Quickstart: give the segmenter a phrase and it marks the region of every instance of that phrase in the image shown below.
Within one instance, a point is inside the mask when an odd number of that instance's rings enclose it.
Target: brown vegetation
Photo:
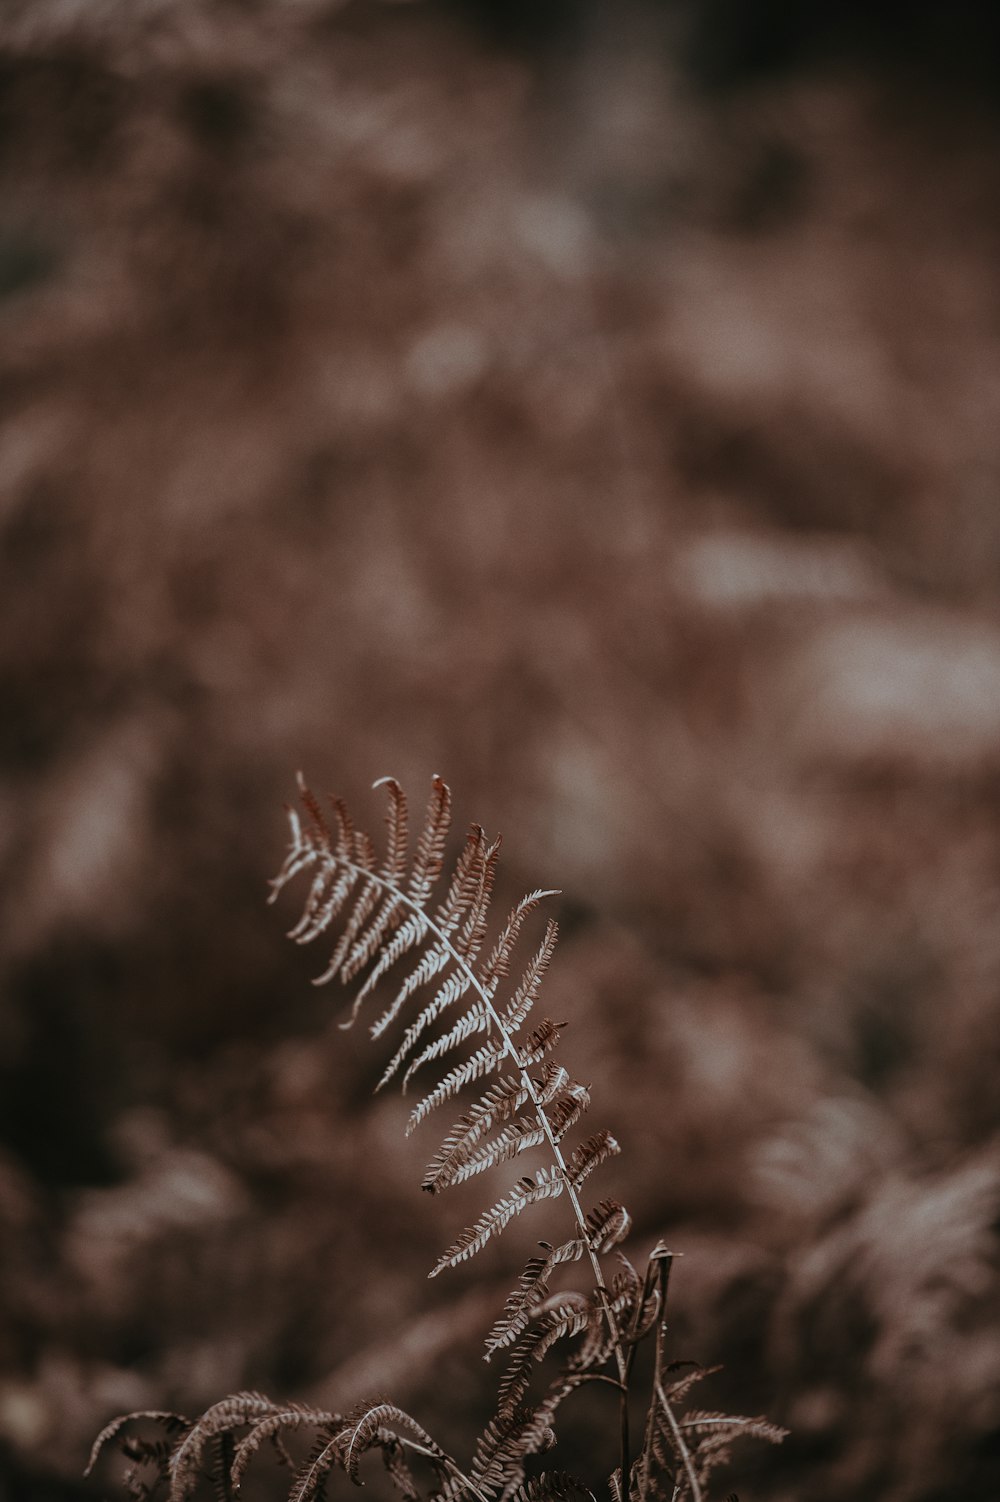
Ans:
[[[551,1015],[573,1017],[576,1069],[601,1091],[639,1246],[670,1236],[676,1348],[725,1369],[717,1402],[787,1423],[793,1438],[748,1460],[740,1497],[831,1502],[990,1502],[997,1492],[1000,773],[997,127],[991,104],[919,69],[828,60],[712,95],[693,89],[643,6],[535,59],[509,52],[431,5],[33,3],[4,6],[0,154],[0,528],[0,854],[3,1006],[0,1012],[0,1470],[13,1497],[70,1485],[107,1414],[140,1407],[200,1411],[223,1393],[262,1388],[331,1410],[382,1387],[455,1453],[482,1427],[492,1398],[469,1339],[505,1292],[497,1265],[415,1292],[411,1269],[435,1258],[441,1221],[415,1191],[424,1163],[401,1140],[400,1102],[366,1103],[376,1064],[345,1038],[261,911],[291,765],[359,800],[373,767],[419,787],[440,767],[486,824],[515,834],[504,900],[530,878],[563,888],[561,962],[549,981]],[[579,1470],[592,1436],[568,1409],[558,1465]]]

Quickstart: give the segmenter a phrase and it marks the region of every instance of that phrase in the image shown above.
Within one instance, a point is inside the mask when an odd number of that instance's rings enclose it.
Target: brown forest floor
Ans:
[[[398,1100],[368,1101],[377,1055],[335,1027],[341,996],[309,987],[323,957],[291,949],[262,899],[280,858],[295,768],[379,818],[368,782],[392,771],[419,797],[434,770],[453,783],[460,815],[506,831],[503,895],[558,885],[563,935],[546,1009],[572,1022],[565,1049],[625,1151],[610,1170],[634,1214],[639,1254],[662,1233],[685,1255],[674,1282],[676,1353],[727,1364],[712,1401],[771,1416],[794,1430],[783,1450],[746,1454],[734,1477],[744,1502],[988,1502],[1000,1492],[1000,1093],[1000,123],[989,102],[912,69],[829,58],[723,91],[693,85],[654,12],[596,7],[564,46],[514,52],[452,12],[421,6],[34,0],[0,20],[0,1498],[72,1490],[94,1432],[112,1412],[136,1406],[197,1408],[240,1386],[343,1403],[384,1388],[460,1448],[489,1404],[477,1346],[532,1228],[450,1283],[423,1277],[467,1208],[420,1197],[421,1143],[403,1145]],[[592,1420],[583,1410],[556,1457],[585,1463]]]

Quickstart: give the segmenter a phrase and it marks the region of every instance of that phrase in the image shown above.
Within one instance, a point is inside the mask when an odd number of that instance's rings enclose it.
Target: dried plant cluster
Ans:
[[[464,1468],[410,1415],[388,1400],[366,1400],[346,1414],[244,1391],[225,1397],[193,1422],[177,1413],[150,1410],[124,1415],[106,1426],[93,1444],[90,1469],[113,1440],[128,1460],[123,1486],[135,1502],[166,1490],[171,1502],[184,1502],[204,1479],[222,1499],[234,1497],[259,1450],[267,1444],[292,1471],[288,1502],[314,1502],[337,1467],[359,1485],[361,1457],[376,1449],[404,1502],[417,1502],[429,1488],[434,1502],[538,1502],[595,1495],[587,1481],[555,1469],[528,1474],[528,1462],[553,1448],[560,1404],[585,1383],[610,1388],[609,1452],[618,1459],[608,1481],[613,1502],[706,1502],[710,1480],[741,1437],[780,1442],[786,1432],[763,1418],[737,1416],[689,1406],[691,1391],[711,1372],[691,1362],[668,1359],[665,1314],[672,1253],[659,1243],[641,1274],[621,1249],[631,1227],[629,1212],[612,1196],[588,1206],[587,1181],[620,1147],[603,1128],[569,1148],[567,1140],[590,1106],[589,1091],[554,1058],[563,1024],[531,1017],[558,938],[552,919],[527,959],[515,957],[527,919],[552,892],[533,890],[516,904],[490,944],[490,907],[500,843],[473,824],[440,896],[451,817],[450,788],[437,776],[413,852],[409,848],[407,799],[394,778],[381,779],[388,796],[386,851],[381,860],[340,799],[332,799],[333,825],[304,783],[300,790],[306,818],[290,810],[291,845],[271,898],[302,873],[312,878],[302,915],[289,937],[307,944],[340,925],[332,957],[317,985],[339,976],[345,984],[365,975],[343,1027],[350,1027],[392,971],[392,996],[370,1025],[372,1039],[401,1034],[378,1085],[436,1075],[411,1108],[407,1134],[473,1085],[482,1093],[451,1125],[428,1163],[422,1187],[432,1194],[535,1153],[535,1167],[508,1185],[438,1259],[432,1277],[473,1257],[523,1212],[543,1200],[562,1199],[569,1210],[569,1234],[529,1259],[486,1338],[486,1359],[506,1357],[495,1411]],[[556,1268],[575,1263],[587,1271],[588,1290],[551,1289]],[[297,1465],[284,1442],[293,1431],[312,1432],[312,1446]],[[652,1348],[644,1394],[635,1391],[636,1356],[645,1342]],[[541,1366],[557,1348],[562,1356],[553,1375]],[[153,1427],[155,1438],[132,1433],[134,1425]]]

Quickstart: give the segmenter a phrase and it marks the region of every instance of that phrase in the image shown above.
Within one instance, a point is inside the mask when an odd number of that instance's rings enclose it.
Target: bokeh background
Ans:
[[[91,1436],[114,1411],[144,1406],[192,1411],[241,1386],[339,1404],[386,1390],[460,1449],[487,1414],[492,1383],[477,1346],[542,1218],[448,1281],[423,1276],[469,1208],[418,1194],[425,1141],[402,1142],[403,1104],[369,1097],[379,1058],[362,1035],[337,1031],[341,995],[308,984],[326,961],[284,941],[295,907],[265,908],[297,768],[380,823],[372,778],[395,772],[419,803],[433,771],[452,782],[460,815],[506,833],[501,898],[556,885],[563,936],[545,1010],[572,1022],[564,1048],[625,1153],[600,1179],[633,1209],[637,1257],[662,1234],[684,1255],[673,1281],[675,1355],[727,1365],[705,1403],[768,1414],[794,1431],[782,1450],[747,1448],[733,1478],[745,1502],[987,1502],[1000,1494],[1000,823],[1000,30],[992,6],[743,0],[392,5],[374,0],[4,0],[0,44],[0,1498],[78,1498]],[[599,1420],[570,1406],[559,1464],[589,1463]]]

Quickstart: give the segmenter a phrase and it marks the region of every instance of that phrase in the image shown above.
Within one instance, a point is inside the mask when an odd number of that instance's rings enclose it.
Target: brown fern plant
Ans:
[[[557,927],[550,919],[538,946],[520,963],[516,985],[509,980],[526,920],[550,892],[532,891],[515,906],[490,945],[487,934],[499,845],[474,824],[438,898],[451,819],[450,789],[435,776],[427,814],[410,854],[407,799],[395,779],[382,779],[388,798],[386,851],[381,860],[340,799],[332,800],[332,823],[300,779],[305,820],[290,809],[291,845],[271,898],[302,873],[312,877],[302,916],[289,936],[304,945],[339,927],[332,958],[317,985],[338,976],[347,984],[367,972],[343,1026],[349,1027],[393,971],[391,994],[369,1027],[376,1041],[395,1031],[398,1040],[377,1088],[400,1077],[403,1090],[430,1077],[409,1114],[408,1133],[472,1085],[482,1092],[448,1129],[427,1167],[422,1187],[433,1194],[533,1152],[536,1166],[513,1181],[439,1258],[432,1277],[472,1257],[524,1210],[543,1200],[562,1199],[568,1207],[568,1235],[529,1260],[486,1339],[486,1358],[506,1353],[496,1409],[464,1469],[408,1414],[380,1399],[343,1415],[244,1391],[221,1400],[194,1422],[168,1411],[118,1417],[97,1436],[88,1470],[113,1439],[129,1461],[123,1484],[134,1502],[165,1492],[171,1502],[185,1502],[205,1476],[222,1499],[235,1497],[257,1452],[267,1444],[293,1469],[288,1502],[315,1502],[335,1467],[357,1482],[364,1453],[377,1449],[404,1502],[423,1502],[414,1466],[432,1476],[430,1502],[546,1502],[594,1495],[582,1481],[550,1470],[526,1479],[526,1464],[555,1445],[555,1421],[562,1401],[583,1384],[604,1384],[614,1394],[617,1465],[609,1480],[612,1501],[706,1502],[709,1479],[739,1438],[751,1435],[777,1443],[785,1432],[766,1421],[687,1407],[689,1392],[708,1373],[694,1364],[666,1361],[664,1316],[672,1255],[661,1243],[641,1276],[619,1248],[630,1228],[630,1215],[614,1197],[587,1206],[586,1181],[620,1146],[601,1128],[570,1149],[566,1141],[589,1107],[589,1092],[554,1058],[563,1025],[531,1016],[556,945]],[[636,1349],[649,1337],[654,1348],[642,1428],[633,1434],[630,1415]],[[588,1291],[550,1291],[555,1268],[574,1262],[587,1270]],[[282,1437],[299,1430],[312,1431],[312,1449],[296,1469]],[[541,1363],[556,1346],[563,1352],[557,1371],[537,1388]]]

